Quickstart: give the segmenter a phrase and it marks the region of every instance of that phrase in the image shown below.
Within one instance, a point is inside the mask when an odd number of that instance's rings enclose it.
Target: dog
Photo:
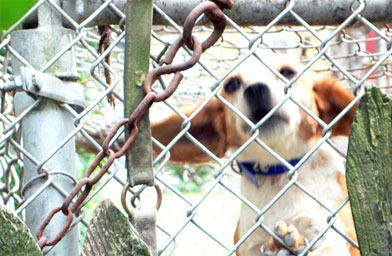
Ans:
[[[251,136],[252,127],[249,123],[257,124],[262,120],[261,126],[252,130],[262,142],[294,167],[322,139],[323,127],[299,106],[299,103],[328,125],[353,99],[353,95],[341,86],[336,79],[307,70],[285,91],[286,82],[257,61],[250,61],[250,64],[240,64],[239,71],[225,79],[220,94],[223,98],[242,113],[246,118],[241,117],[215,97],[192,119],[189,133],[218,157],[223,157],[228,150],[242,146]],[[328,143],[322,143],[297,170],[296,184],[290,187],[263,216],[262,224],[274,232],[285,244],[273,238],[259,227],[240,245],[236,253],[240,256],[269,255],[286,255],[299,253],[327,227],[330,212],[297,187],[298,183],[324,204],[330,211],[335,211],[347,197],[345,178],[344,159]],[[278,160],[263,148],[257,141],[253,141],[236,159],[241,172],[240,190],[242,195],[259,209],[263,209],[289,182],[287,168]],[[359,251],[333,230],[329,229],[311,248],[308,255],[360,255]],[[210,161],[211,157],[184,136],[170,149],[171,161],[198,163]],[[164,145],[168,145],[179,133],[184,120],[179,115],[172,115],[162,121],[152,124],[151,130],[154,137]],[[282,76],[289,81],[304,69],[303,65],[287,56],[279,54],[275,54],[266,61]],[[257,213],[242,202],[234,243],[240,241],[255,224]],[[335,217],[334,226],[356,242],[356,236],[350,207],[348,202]],[[356,106],[353,106],[330,130],[330,138],[349,135]],[[270,111],[286,98],[288,93],[297,103],[289,99],[274,112]],[[189,117],[203,102],[183,111]]]

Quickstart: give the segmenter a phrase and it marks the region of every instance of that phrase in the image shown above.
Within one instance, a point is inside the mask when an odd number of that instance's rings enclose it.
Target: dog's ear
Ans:
[[[313,90],[315,97],[317,108],[319,112],[319,116],[322,120],[328,124],[351,102],[354,98],[350,90],[344,88],[340,85],[336,79],[329,77],[324,77],[315,82],[313,86]],[[349,135],[354,116],[357,106],[357,104],[351,108],[334,126],[332,129],[332,136],[347,136]]]
[[[225,153],[228,147],[225,115],[225,109],[223,104],[217,99],[213,98],[191,122],[190,134],[194,137],[218,157],[222,157]],[[212,159],[205,154],[200,148],[193,143],[184,135],[170,150],[171,157],[170,160],[174,161],[198,163],[211,161]],[[166,146],[180,133],[182,124],[184,120],[178,115],[172,115],[165,120],[151,125],[152,135],[161,143]],[[200,103],[189,109],[183,112],[188,116],[193,113],[196,108],[200,105]],[[157,146],[154,145],[154,152],[160,152]]]

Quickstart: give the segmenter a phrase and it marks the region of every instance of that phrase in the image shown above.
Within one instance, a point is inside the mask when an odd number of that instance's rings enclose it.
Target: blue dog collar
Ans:
[[[259,187],[257,177],[257,175],[277,175],[285,173],[289,171],[289,169],[285,167],[286,166],[280,164],[263,167],[261,167],[259,163],[255,162],[238,162],[238,165],[242,174],[257,187]],[[294,159],[293,159],[288,162],[293,166],[297,165],[298,163],[302,158],[302,157]]]

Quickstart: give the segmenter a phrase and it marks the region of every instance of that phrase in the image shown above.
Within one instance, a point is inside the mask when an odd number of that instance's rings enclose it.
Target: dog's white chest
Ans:
[[[287,173],[273,176],[257,175],[259,187],[257,187],[244,176],[241,177],[241,194],[261,210],[265,209],[270,206],[263,216],[263,224],[272,229],[277,222],[283,220],[290,224],[295,224],[298,230],[310,239],[317,235],[327,224],[327,219],[330,214],[328,210],[333,210],[337,207],[336,202],[342,202],[345,198],[345,193],[339,182],[339,175],[343,174],[344,170],[344,164],[341,157],[335,152],[328,147],[322,147],[299,169],[298,174],[293,176],[292,180],[288,180]],[[240,227],[240,234],[250,229],[255,223],[256,212],[247,206],[243,204],[241,208]],[[270,237],[263,231],[259,229],[247,241],[248,245],[266,243]],[[311,196],[305,193],[301,188],[304,188]],[[318,198],[319,202],[311,197]]]

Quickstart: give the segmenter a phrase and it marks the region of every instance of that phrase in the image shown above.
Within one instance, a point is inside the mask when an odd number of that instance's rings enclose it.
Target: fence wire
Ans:
[[[110,1],[103,1],[102,6],[82,22],[77,22],[52,0],[40,0],[27,14],[26,19],[44,3],[48,3],[69,23],[76,32],[70,43],[56,54],[38,71],[45,72],[72,48],[76,52],[77,70],[86,95],[86,106],[80,113],[68,104],[58,104],[74,118],[74,129],[44,160],[35,158],[33,153],[25,150],[20,134],[22,120],[41,103],[40,96],[20,114],[15,115],[12,92],[2,92],[0,123],[2,132],[0,142],[0,202],[25,219],[24,209],[48,187],[55,188],[64,198],[69,194],[52,177],[64,176],[76,183],[101,147],[102,142],[113,125],[122,118],[123,106],[124,30],[117,24],[110,25],[110,46],[100,55],[98,49],[101,36],[96,28],[89,25],[104,9],[110,9],[121,18],[125,17],[124,10],[120,10]],[[362,97],[359,90],[362,86],[377,85],[387,94],[392,95],[391,62],[391,40],[392,32],[388,24],[376,26],[360,15],[366,4],[361,0],[352,11],[352,15],[338,26],[311,26],[292,10],[295,2],[291,1],[285,10],[266,26],[252,26],[240,27],[227,16],[228,26],[218,42],[204,53],[197,65],[184,73],[184,79],[175,94],[163,103],[155,105],[150,114],[153,122],[173,111],[187,119],[180,109],[202,99],[210,100],[215,97],[227,104],[218,94],[223,80],[235,71],[240,63],[259,52],[281,52],[294,56],[299,56],[306,68],[320,73],[333,74],[357,92],[356,102]],[[158,215],[158,246],[160,255],[233,255],[240,245],[259,227],[269,234],[274,235],[271,229],[263,224],[263,217],[285,192],[295,185],[330,213],[330,218],[325,220],[325,229],[309,244],[313,246],[328,229],[334,229],[345,239],[354,244],[343,232],[334,226],[336,213],[349,201],[344,200],[338,208],[330,209],[297,181],[300,174],[296,171],[304,161],[295,167],[291,166],[286,186],[264,209],[260,209],[239,194],[239,175],[231,169],[237,156],[254,141],[284,163],[284,159],[274,152],[254,133],[246,143],[222,160],[211,153],[184,129],[181,134],[187,137],[210,156],[212,163],[200,166],[189,165],[179,166],[169,163],[169,149],[153,139],[153,143],[162,148],[162,153],[154,159],[155,177],[163,190],[163,203]],[[127,182],[124,158],[119,158],[114,164],[82,205],[71,227],[87,227],[93,209],[100,200],[109,197],[119,204],[121,191]],[[151,68],[161,66],[160,62],[167,49],[182,32],[182,27],[176,23],[154,4],[154,11],[162,16],[169,25],[152,27]],[[11,64],[17,60],[29,67],[34,67],[10,44],[16,25],[4,34],[0,46],[0,84],[10,83],[15,78]],[[74,177],[61,170],[49,170],[45,165],[71,138],[76,138],[78,157],[78,176]],[[257,214],[254,225],[236,245],[232,241],[238,215],[240,202],[244,203]],[[151,201],[149,189],[141,186],[129,190],[134,194],[131,201],[136,208]],[[305,155],[304,159],[309,158],[323,142],[330,144],[344,156],[345,152],[329,139],[329,132],[338,119],[329,124],[323,124],[323,137],[315,147]],[[31,181],[23,180],[24,162],[27,158],[37,166],[41,174]],[[30,197],[25,197],[24,190],[38,180],[44,181],[38,190]],[[194,34],[202,39],[213,30],[209,25],[194,28]],[[164,76],[155,82],[154,89],[159,91],[166,87],[172,77]],[[297,21],[290,26],[279,26],[279,22],[285,15],[292,15]],[[184,61],[192,54],[185,46],[180,51],[174,62]],[[121,134],[114,143],[113,148],[120,148],[125,139]],[[240,117],[246,119],[240,111],[229,104],[228,107]],[[105,79],[105,68],[111,72],[111,84]],[[112,93],[115,99],[114,104],[105,100]],[[253,132],[263,124],[249,124]],[[304,70],[288,83],[288,87],[303,74]],[[355,27],[348,26],[355,20],[360,24]],[[105,59],[110,53],[111,59],[110,67]],[[86,228],[81,228],[82,241]],[[268,63],[262,62],[268,68],[273,69]],[[292,97],[285,100],[295,101]]]

